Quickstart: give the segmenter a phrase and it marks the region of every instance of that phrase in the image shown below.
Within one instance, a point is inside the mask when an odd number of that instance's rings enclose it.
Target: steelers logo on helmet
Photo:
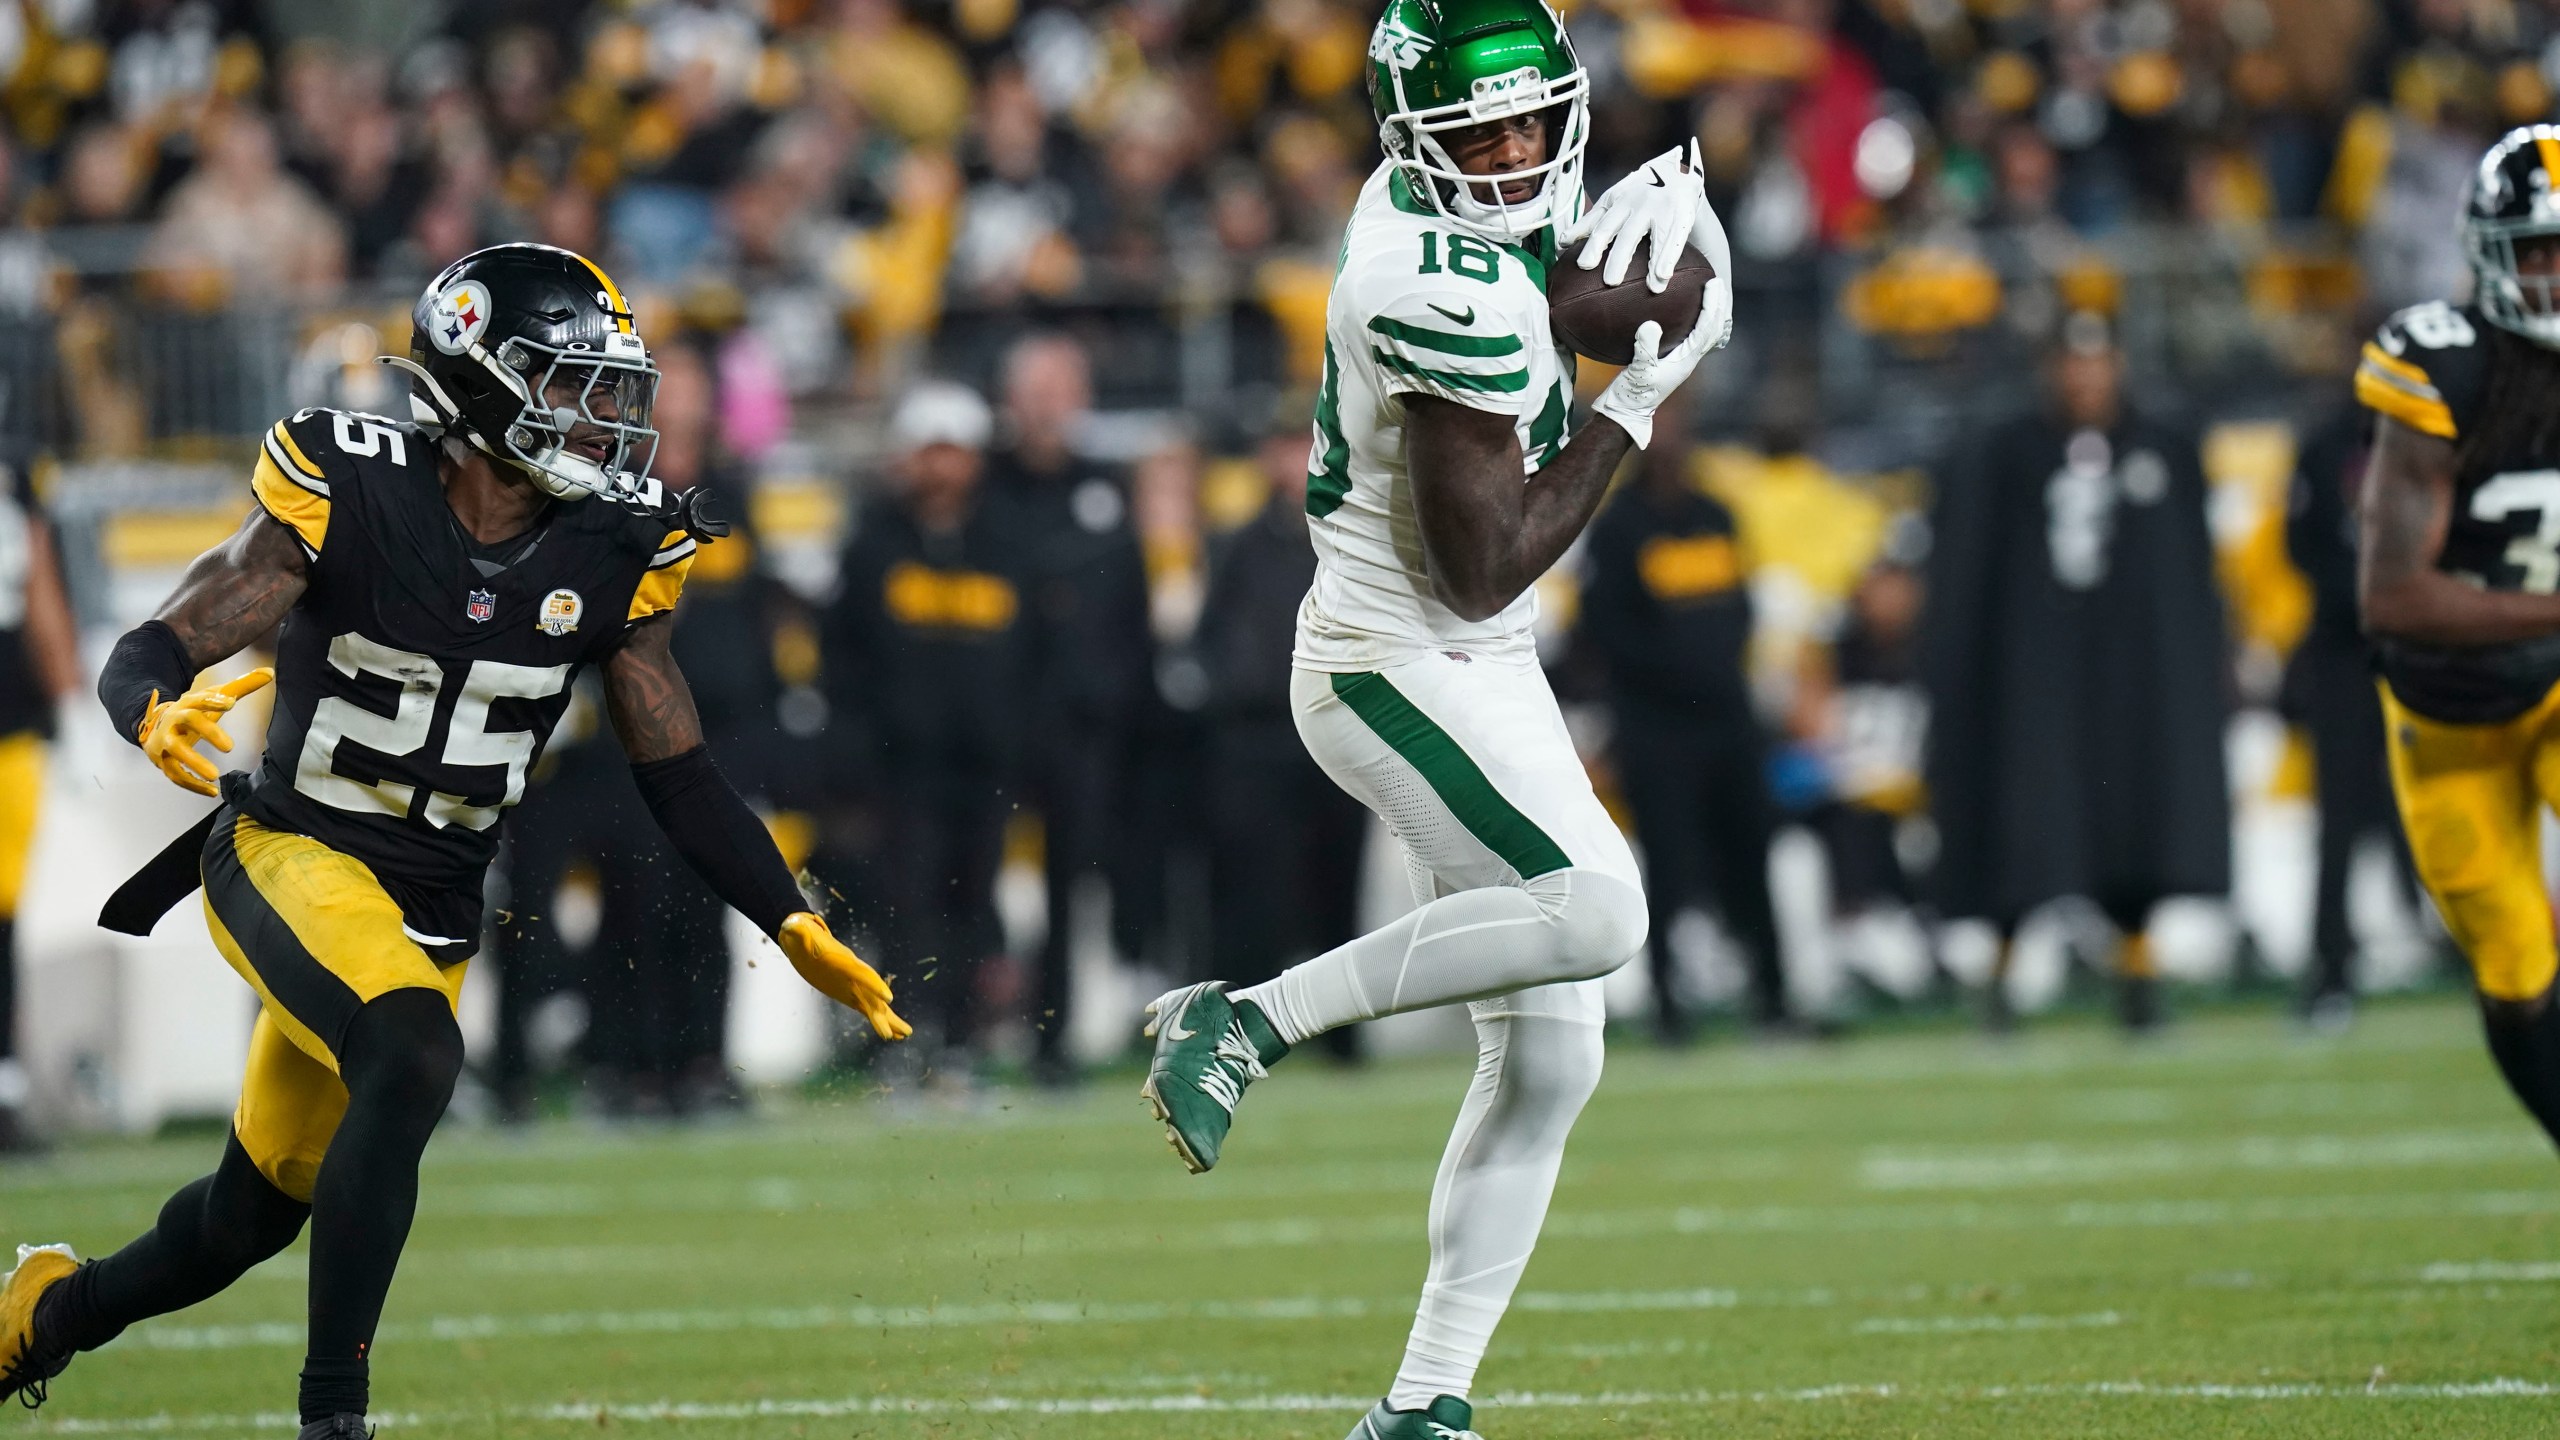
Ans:
[[[467,351],[488,327],[493,308],[487,287],[477,280],[465,279],[450,286],[436,296],[430,307],[430,324],[426,327],[429,340],[437,349],[448,355],[459,355]]]

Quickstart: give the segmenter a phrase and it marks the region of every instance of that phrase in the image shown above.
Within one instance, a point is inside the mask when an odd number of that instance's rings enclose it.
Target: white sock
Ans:
[[[1465,1397],[1539,1236],[1572,1124],[1598,1081],[1603,1058],[1597,981],[1586,983],[1589,994],[1567,996],[1561,986],[1475,1007],[1480,1063],[1435,1180],[1430,1213],[1430,1267],[1403,1360],[1387,1398],[1391,1409],[1420,1410],[1439,1394]]]
[[[1540,875],[1518,887],[1500,886],[1460,891],[1433,900],[1380,929],[1288,969],[1275,979],[1235,992],[1232,998],[1253,1002],[1290,1045],[1343,1024],[1610,973],[1643,947],[1647,926],[1644,898],[1636,886],[1597,869],[1569,868]]]

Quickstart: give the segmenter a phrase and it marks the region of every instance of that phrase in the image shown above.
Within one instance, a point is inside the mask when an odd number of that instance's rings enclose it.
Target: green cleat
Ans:
[[[1472,1411],[1468,1402],[1455,1396],[1443,1395],[1435,1398],[1426,1409],[1415,1411],[1392,1410],[1383,1399],[1357,1423],[1345,1440],[1483,1440],[1471,1429]]]
[[[1253,1003],[1235,1004],[1224,994],[1224,982],[1206,982],[1170,991],[1145,1007],[1151,1019],[1144,1030],[1157,1044],[1142,1093],[1166,1128],[1168,1142],[1192,1174],[1204,1173],[1215,1165],[1244,1087],[1267,1075],[1267,1067],[1285,1056],[1289,1049]]]

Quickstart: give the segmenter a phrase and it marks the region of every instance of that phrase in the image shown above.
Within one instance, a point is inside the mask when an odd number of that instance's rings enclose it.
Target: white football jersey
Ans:
[[[1392,167],[1383,165],[1369,178],[1349,223],[1328,305],[1324,370],[1317,406],[1306,505],[1319,569],[1298,616],[1296,663],[1317,671],[1366,672],[1425,649],[1458,650],[1517,658],[1534,655],[1535,589],[1487,620],[1465,621],[1434,598],[1407,473],[1403,395],[1419,393],[1514,417],[1527,469],[1532,472],[1565,445],[1573,360],[1550,336],[1545,280],[1548,231],[1537,234],[1534,248],[1494,244],[1421,207]]]

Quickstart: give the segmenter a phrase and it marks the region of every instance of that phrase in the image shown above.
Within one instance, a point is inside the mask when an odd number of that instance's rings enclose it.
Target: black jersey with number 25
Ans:
[[[2560,451],[2527,445],[2516,453],[2467,457],[2456,483],[2438,568],[2490,590],[2548,594],[2560,591]],[[2363,406],[2421,433],[2461,444],[2479,428],[2497,351],[2488,322],[2474,309],[2433,301],[2395,313],[2364,347],[2354,386]],[[2417,713],[2450,723],[2490,723],[2511,718],[2537,705],[2560,679],[2560,635],[2494,646],[2444,647],[2384,638],[2376,645],[2380,668],[2396,697]]]
[[[296,535],[309,560],[307,589],[285,620],[278,645],[276,699],[264,756],[239,806],[264,824],[307,835],[366,863],[402,905],[419,938],[468,943],[476,934],[481,878],[498,842],[497,820],[522,797],[528,774],[567,705],[578,668],[607,655],[636,623],[674,608],[697,542],[663,518],[604,497],[550,504],[530,532],[494,559],[473,545],[447,503],[438,474],[438,440],[413,425],[364,414],[313,408],[276,425],[266,436],[252,482],[259,505]]]

